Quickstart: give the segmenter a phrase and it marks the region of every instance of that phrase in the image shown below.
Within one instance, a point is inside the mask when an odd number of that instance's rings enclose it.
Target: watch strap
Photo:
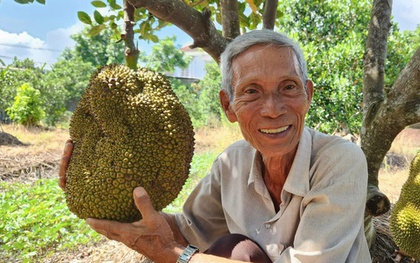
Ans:
[[[189,261],[193,255],[199,251],[200,250],[196,247],[192,245],[188,245],[183,251],[179,257],[176,263],[185,263],[189,262]]]

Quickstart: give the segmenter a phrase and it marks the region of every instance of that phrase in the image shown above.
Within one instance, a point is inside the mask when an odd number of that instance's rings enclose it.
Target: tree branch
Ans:
[[[140,52],[134,43],[134,32],[133,28],[134,22],[134,14],[135,8],[125,0],[124,1],[124,23],[123,32],[121,36],[125,43],[125,49],[124,53],[127,66],[133,69],[137,69],[137,63]]]
[[[263,28],[272,30],[274,29],[277,11],[278,0],[267,0],[265,3],[265,5],[263,17]]]
[[[366,114],[368,109],[372,103],[383,101],[384,97],[384,85],[385,63],[387,51],[387,39],[391,25],[390,20],[392,8],[392,0],[374,0],[372,8],[371,18],[369,26],[365,52],[364,67],[364,114]]]
[[[393,109],[392,113],[396,112],[392,120],[401,122],[401,126],[407,126],[415,123],[420,122],[420,50],[420,46],[414,54],[406,66],[401,72],[398,77],[388,95],[386,103],[388,108]],[[399,114],[400,109],[405,114]]]
[[[240,27],[238,9],[238,5],[237,0],[221,0],[220,3],[221,6],[222,20],[223,36],[228,39],[231,40],[233,39],[240,34]]]
[[[174,24],[193,38],[194,42],[193,46],[200,47],[205,51],[217,62],[219,62],[219,57],[224,50],[228,42],[217,30],[214,25],[210,20],[210,17],[206,11],[202,13],[192,8],[181,0],[126,0],[137,8],[145,8],[156,17],[160,19]]]

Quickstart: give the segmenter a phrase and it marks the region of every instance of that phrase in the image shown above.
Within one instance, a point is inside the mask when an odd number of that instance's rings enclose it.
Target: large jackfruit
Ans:
[[[122,65],[110,65],[100,69],[92,75],[89,86],[84,93],[70,121],[70,136],[74,143],[74,148],[66,175],[66,199],[69,209],[79,217],[83,219],[90,217],[128,222],[139,220],[141,216],[134,204],[132,194],[133,189],[138,186],[145,187],[156,210],[161,210],[176,198],[188,176],[194,148],[194,134],[192,125],[188,114],[172,90],[167,79],[162,75],[143,68],[136,71]]]
[[[390,230],[394,240],[401,250],[415,259],[420,260],[420,151],[418,151],[416,156],[411,163],[410,167],[409,176],[407,180],[402,187],[400,196],[391,212],[390,223]]]

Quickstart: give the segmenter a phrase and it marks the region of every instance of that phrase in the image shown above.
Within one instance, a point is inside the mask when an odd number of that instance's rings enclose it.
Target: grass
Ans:
[[[71,247],[100,239],[99,235],[90,229],[90,228],[84,221],[79,219],[68,210],[65,200],[64,194],[58,186],[56,179],[41,179],[32,184],[20,183],[0,183],[0,218],[2,218],[0,225],[0,244],[2,259],[5,262],[13,262],[13,260],[18,260],[22,262],[31,262],[37,258],[47,257],[57,251],[71,248]]]

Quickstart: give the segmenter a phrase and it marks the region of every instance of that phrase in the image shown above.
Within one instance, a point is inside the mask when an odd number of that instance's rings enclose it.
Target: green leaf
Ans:
[[[104,20],[104,18],[96,9],[94,12],[94,17],[95,21],[99,24],[103,24]]]
[[[108,2],[111,8],[115,10],[121,9],[122,7],[116,3],[116,0],[108,0]]]
[[[45,4],[47,2],[44,0],[36,0],[37,2],[41,4]]]
[[[111,6],[113,8],[111,9],[118,10],[123,8],[119,5],[117,4],[116,4],[115,4]]]
[[[251,13],[250,17],[249,18],[249,19],[251,23],[252,27],[251,29],[254,29],[255,28],[260,24],[261,20],[261,16],[259,14],[255,13]]]
[[[150,24],[146,22],[142,22],[140,25],[140,33],[143,37],[147,35],[148,33],[149,35],[150,28]]]
[[[107,7],[106,3],[105,3],[101,1],[92,1],[91,3],[94,7],[98,8],[102,8]]]
[[[150,40],[155,43],[157,43],[159,40],[159,38],[155,35],[151,35]]]
[[[16,0],[14,1],[20,4],[24,4],[33,3],[33,0]]]
[[[103,24],[96,26],[91,26],[93,27],[89,30],[88,34],[91,36],[95,36],[99,34],[104,28],[105,30],[106,25],[104,24]]]
[[[86,12],[80,11],[76,14],[78,14],[78,17],[80,21],[86,24],[92,25],[92,21],[90,17]]]
[[[124,11],[122,10],[120,10],[117,15],[118,20],[119,19],[122,19],[124,16]]]
[[[141,20],[146,19],[148,15],[145,12],[143,8],[136,8],[135,11],[134,16],[134,20],[137,21]]]

